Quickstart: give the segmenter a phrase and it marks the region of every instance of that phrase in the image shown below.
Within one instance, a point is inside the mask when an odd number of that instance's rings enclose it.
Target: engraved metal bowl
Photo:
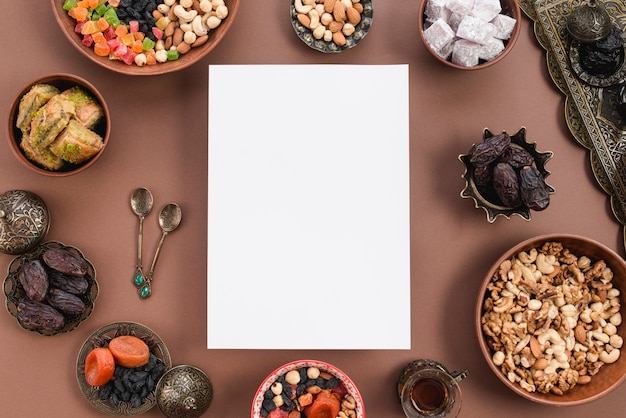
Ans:
[[[13,255],[22,254],[29,251],[42,242],[48,232],[50,225],[50,215],[47,206],[41,197],[32,192],[21,190],[10,190],[0,195],[0,252]]]
[[[46,336],[50,336],[69,332],[74,330],[83,322],[90,317],[93,311],[98,294],[99,288],[96,278],[96,272],[94,266],[83,254],[78,248],[55,241],[49,241],[41,244],[30,252],[19,256],[12,260],[8,267],[8,273],[4,282],[4,291],[6,298],[6,306],[7,310],[17,321],[20,326],[25,329]],[[40,259],[42,255],[47,249],[64,249],[85,260],[87,264],[88,268],[85,278],[89,285],[87,290],[84,295],[78,295],[85,304],[85,309],[80,315],[72,316],[65,316],[65,325],[60,331],[50,331],[38,329],[31,329],[23,325],[18,318],[18,306],[19,300],[26,297],[25,292],[18,278],[18,273],[22,266],[27,262],[36,259]]]
[[[325,53],[338,53],[355,47],[368,33],[373,22],[373,0],[361,0],[360,2],[363,6],[363,12],[361,15],[361,21],[355,26],[355,30],[353,34],[346,37],[346,44],[340,47],[332,41],[328,42],[323,39],[316,39],[313,35],[312,30],[306,27],[299,22],[297,17],[298,13],[295,9],[293,1],[291,1],[290,9],[291,23],[296,33],[301,40],[312,49]]]
[[[281,366],[268,375],[263,381],[257,390],[253,400],[251,411],[251,418],[263,418],[261,412],[264,395],[279,378],[292,370],[297,370],[302,368],[317,367],[321,372],[326,372],[335,377],[343,384],[349,394],[354,398],[356,405],[356,418],[366,418],[365,406],[361,395],[356,385],[347,374],[331,364],[322,361],[314,360],[298,360],[287,363]]]
[[[483,194],[475,183],[473,174],[474,169],[471,163],[469,154],[462,154],[458,157],[465,167],[465,171],[462,176],[465,180],[465,186],[461,193],[461,198],[470,198],[474,200],[476,208],[481,208],[485,210],[487,216],[487,220],[491,223],[499,216],[509,219],[514,215],[519,216],[526,220],[531,220],[531,211],[527,206],[522,204],[516,207],[510,207],[504,206],[493,196],[488,196]],[[535,165],[543,177],[547,190],[550,195],[555,193],[554,188],[545,183],[545,179],[550,173],[545,167],[546,163],[553,157],[552,151],[540,152],[536,150],[536,143],[529,143],[526,139],[526,128],[522,127],[518,132],[510,136],[512,145],[521,147],[531,154],[534,158]],[[488,138],[495,135],[489,129],[485,128],[483,132],[483,138]]]
[[[117,405],[113,405],[107,400],[100,400],[100,387],[94,387],[88,384],[85,377],[85,361],[87,356],[94,348],[107,346],[111,339],[123,335],[131,335],[139,338],[147,344],[151,353],[161,360],[165,366],[164,373],[172,367],[170,354],[163,340],[153,331],[145,325],[134,322],[114,322],[98,329],[89,336],[80,348],[76,363],[76,375],[79,387],[88,402],[98,410],[107,414],[117,416],[134,416],[145,412],[156,406],[156,388],[145,397],[139,407],[134,407],[128,402],[120,401]]]
[[[603,365],[587,384],[578,384],[561,394],[533,392],[529,392],[521,387],[518,382],[509,380],[508,376],[493,362],[493,353],[487,341],[488,337],[482,330],[482,318],[484,311],[484,299],[492,293],[491,285],[493,277],[497,275],[502,263],[513,258],[522,251],[529,253],[532,248],[540,248],[547,242],[559,242],[573,254],[579,258],[584,255],[590,258],[592,263],[598,260],[604,260],[606,264],[613,272],[613,286],[620,290],[619,298],[622,316],[626,302],[626,261],[617,253],[605,245],[592,239],[580,236],[568,234],[547,234],[529,238],[507,249],[491,266],[485,276],[478,292],[475,304],[474,321],[475,332],[481,352],[488,366],[501,382],[519,396],[540,404],[559,407],[576,406],[596,401],[621,386],[626,379],[626,357],[623,346],[620,355],[616,362]],[[617,333],[622,339],[626,339],[626,325],[622,323],[617,328]],[[571,291],[576,291],[573,285]],[[551,325],[556,328],[556,322]],[[550,288],[545,291],[550,292]]]
[[[587,2],[575,8],[566,18],[566,29],[573,38],[581,42],[585,42],[589,43],[598,41],[606,38],[609,34],[611,30],[611,17],[599,0],[588,0]]]
[[[204,414],[211,404],[213,397],[213,387],[211,382],[207,375],[200,369],[194,366],[188,365],[180,365],[172,368],[165,373],[158,382],[156,391],[157,397],[157,405],[163,415],[169,418],[195,418]]]

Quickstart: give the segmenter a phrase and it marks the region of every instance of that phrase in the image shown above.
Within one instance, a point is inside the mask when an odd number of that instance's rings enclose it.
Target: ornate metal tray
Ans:
[[[519,0],[520,7],[529,18],[534,21],[534,31],[538,42],[546,51],[547,66],[553,81],[566,97],[565,106],[565,116],[567,124],[573,136],[579,144],[589,150],[591,167],[597,182],[609,196],[612,210],[616,219],[623,227],[624,242],[626,242],[626,121],[616,111],[618,84],[613,84],[606,86],[594,86],[581,79],[574,70],[571,63],[570,54],[571,39],[568,34],[565,25],[566,18],[573,9],[581,5],[586,0]],[[603,4],[613,20],[613,24],[624,30],[626,26],[626,8],[621,1],[605,0]]]

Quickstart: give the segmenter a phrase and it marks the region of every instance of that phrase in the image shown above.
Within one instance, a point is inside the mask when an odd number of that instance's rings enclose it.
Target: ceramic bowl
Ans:
[[[461,193],[461,198],[470,198],[474,200],[476,208],[481,208],[485,210],[487,219],[490,223],[495,221],[497,217],[501,216],[508,219],[514,216],[519,216],[528,221],[531,219],[531,209],[526,205],[522,203],[516,206],[506,206],[499,198],[491,186],[486,187],[482,187],[478,185],[475,179],[475,168],[471,162],[471,154],[472,150],[476,144],[473,144],[468,154],[461,154],[458,158],[465,165],[465,170],[462,177],[465,179],[465,186]],[[546,164],[553,156],[552,151],[540,152],[536,150],[536,143],[527,141],[526,136],[526,128],[523,127],[514,134],[510,135],[511,141],[511,147],[522,149],[529,153],[533,158],[532,164],[539,172],[543,179],[545,188],[549,197],[555,193],[555,189],[545,182],[550,173],[546,168]],[[483,139],[495,136],[487,127],[483,132]]]
[[[626,327],[617,318],[621,316],[626,299],[626,261],[605,245],[585,237],[563,234],[552,234],[530,238],[510,248],[491,266],[480,287],[475,308],[475,329],[481,351],[488,366],[501,382],[518,395],[537,403],[554,406],[572,406],[588,403],[599,399],[618,387],[626,378],[626,356],[622,352],[615,362],[594,362],[595,352],[620,350],[609,345],[614,344],[617,348],[626,336]],[[517,357],[511,353],[513,364],[519,359],[521,370],[535,374],[535,391],[523,388],[521,383],[508,378],[514,376],[500,366],[501,355],[495,352],[511,352],[510,348],[498,349],[494,343],[500,340],[501,335],[510,335],[505,331],[496,331],[517,327],[513,317],[519,318],[536,331],[524,332],[509,342],[514,351],[519,350]],[[505,283],[498,279],[502,271],[508,270],[508,261],[517,258],[528,266],[535,264],[544,273],[542,278],[533,283],[533,276],[524,278],[523,272],[511,274]],[[539,389],[542,376],[553,376],[553,370],[578,383],[560,392],[546,384],[547,394]],[[543,261],[532,261],[534,248],[540,253],[557,254],[561,267],[549,274]],[[590,264],[592,269],[598,260],[603,260],[612,272],[612,280],[596,278],[586,266]],[[599,327],[605,335],[616,333],[604,344],[590,343],[596,340],[591,332]],[[564,251],[546,251],[545,243],[558,243],[572,255],[566,255]],[[594,304],[596,300],[600,301],[593,309],[600,307],[599,312],[590,322],[587,316],[590,312],[588,307]],[[586,368],[586,377],[576,378],[572,371]],[[588,276],[583,285],[579,283],[577,270]],[[501,324],[495,326],[497,319],[487,318],[490,314],[505,319]],[[604,323],[616,323],[615,327],[601,328]],[[607,290],[610,285],[620,290],[619,294],[615,291]],[[575,263],[570,265],[565,264],[566,257]],[[539,363],[534,360],[543,357],[547,358]],[[536,304],[543,306],[536,312]],[[574,324],[570,323],[567,317],[573,318]],[[522,313],[511,314],[511,309]],[[599,359],[606,359],[603,354],[599,354]],[[617,315],[610,313],[611,309],[617,311]],[[569,357],[571,366],[565,365]],[[584,257],[589,259],[591,263],[586,263]],[[509,305],[511,296],[514,305]],[[576,363],[577,358],[585,363]],[[543,318],[554,317],[551,321]],[[582,296],[589,293],[592,297]],[[499,299],[503,301],[491,303]],[[602,300],[606,301],[604,308]]]
[[[103,154],[108,144],[111,130],[111,118],[107,104],[103,97],[93,84],[78,76],[64,73],[60,73],[42,77],[32,81],[24,86],[16,95],[10,108],[7,129],[7,136],[11,151],[21,164],[32,171],[51,177],[65,177],[83,172],[93,165]],[[90,129],[98,134],[102,139],[103,144],[101,149],[89,159],[78,164],[65,162],[61,168],[55,169],[48,169],[28,158],[20,146],[23,136],[22,130],[17,127],[20,102],[23,96],[29,92],[34,85],[43,84],[54,86],[61,92],[74,87],[79,87],[99,104],[103,115],[95,126]]]
[[[292,25],[296,33],[301,40],[312,49],[325,53],[338,53],[355,47],[359,42],[363,40],[368,33],[373,22],[373,4],[372,0],[362,0],[359,2],[363,10],[360,14],[360,20],[357,24],[353,25],[353,32],[348,35],[343,29],[337,32],[346,33],[343,37],[345,40],[345,44],[337,44],[334,40],[316,36],[310,26],[300,21],[299,16],[305,15],[309,16],[308,14],[300,13],[295,6],[295,2],[301,2],[301,0],[291,0],[290,13]],[[324,26],[322,25],[316,30],[329,29],[330,25]],[[308,16],[304,19],[310,19]]]
[[[335,392],[341,396],[350,396],[354,399],[356,418],[366,418],[364,403],[359,391],[354,382],[342,371],[336,367],[326,362],[315,360],[298,360],[286,364],[276,369],[265,378],[259,387],[254,397],[251,410],[251,418],[261,418],[267,415],[262,414],[263,409],[267,410],[266,404],[273,408],[274,402],[268,393],[274,384],[278,382],[283,386],[289,386],[288,382],[287,373],[296,371],[307,380],[300,379],[299,386],[304,386],[309,378],[306,375],[308,371],[317,369],[328,377],[332,377],[336,379],[338,383],[333,384]],[[279,396],[287,395],[283,393]],[[319,377],[326,381],[323,377]]]
[[[516,0],[500,0],[502,11],[500,12],[516,20],[516,23],[508,40],[504,40],[504,49],[500,54],[488,61],[480,60],[478,65],[472,66],[466,66],[457,64],[451,61],[449,57],[443,57],[434,50],[424,36],[424,30],[433,22],[428,22],[425,13],[429,0],[423,0],[418,11],[418,32],[420,37],[429,53],[438,61],[452,68],[463,70],[477,70],[487,68],[501,61],[513,48],[519,36],[520,30],[520,21],[522,17],[519,5]]]
[[[180,55],[178,59],[152,65],[146,65],[126,64],[118,59],[111,59],[107,56],[97,56],[92,46],[88,47],[83,44],[83,36],[75,31],[77,22],[63,8],[64,0],[50,0],[54,16],[64,35],[79,52],[94,63],[117,73],[134,76],[158,75],[180,71],[198,62],[208,55],[222,40],[230,28],[235,18],[240,4],[240,0],[225,0],[224,2],[228,9],[227,15],[216,28],[209,30],[207,41],[201,45],[192,48],[189,52]],[[156,3],[163,3],[162,0]]]
[[[108,324],[94,331],[85,341],[79,351],[76,363],[76,375],[79,387],[84,396],[91,405],[101,412],[111,415],[120,416],[131,416],[141,414],[151,409],[157,404],[156,393],[156,387],[159,380],[172,366],[170,354],[164,342],[153,330],[142,324],[122,321]],[[112,384],[112,380],[104,386],[96,387],[88,384],[85,377],[85,361],[88,354],[96,347],[106,347],[113,338],[125,335],[131,335],[139,338],[144,341],[149,348],[151,355],[159,360],[152,360],[147,366],[141,366],[151,377],[151,390],[144,397],[140,397],[139,405],[133,405],[132,400],[117,399],[119,401],[112,401],[112,397],[107,398],[102,396],[106,386]],[[159,366],[154,366],[153,361],[161,362]],[[121,379],[119,373],[116,378]]]
[[[46,336],[50,336],[65,333],[72,331],[91,316],[99,291],[99,287],[96,278],[96,273],[92,264],[82,253],[78,248],[55,241],[48,241],[39,245],[29,252],[21,255],[13,259],[8,268],[8,273],[4,282],[4,291],[6,298],[6,307],[8,311],[17,321],[20,326],[25,329]],[[65,320],[64,325],[61,329],[57,330],[44,329],[30,326],[24,323],[20,318],[18,314],[20,309],[19,305],[21,299],[27,298],[26,293],[18,277],[20,269],[28,262],[32,260],[41,260],[42,254],[49,249],[64,249],[76,256],[85,260],[87,267],[87,272],[83,277],[86,282],[86,287],[83,293],[77,295],[85,305],[84,309],[81,314],[73,315],[63,314]],[[42,302],[49,305],[47,301]]]

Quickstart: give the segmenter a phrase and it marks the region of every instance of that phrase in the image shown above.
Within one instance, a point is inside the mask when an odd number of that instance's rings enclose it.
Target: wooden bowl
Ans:
[[[10,108],[7,129],[7,136],[11,150],[21,164],[32,171],[51,177],[64,177],[76,174],[85,171],[94,164],[101,156],[105,150],[108,144],[111,130],[111,119],[109,110],[106,102],[101,94],[92,83],[75,75],[63,73],[58,73],[42,77],[32,81],[25,85],[16,95],[13,100]],[[97,133],[102,137],[104,145],[100,151],[88,160],[79,164],[74,164],[66,163],[61,169],[54,171],[49,170],[30,160],[25,154],[20,146],[22,139],[22,132],[16,125],[19,108],[20,100],[35,84],[48,84],[57,88],[61,91],[77,86],[81,88],[99,103],[103,110],[104,116],[92,130]]]
[[[479,290],[475,308],[475,327],[481,351],[489,367],[502,383],[518,395],[537,403],[553,406],[573,406],[588,403],[599,399],[615,389],[626,379],[626,356],[622,352],[616,362],[610,363],[605,363],[591,378],[590,382],[583,384],[577,384],[562,394],[533,392],[523,389],[519,384],[510,380],[500,367],[494,363],[494,351],[491,347],[492,338],[483,330],[482,319],[485,309],[485,301],[491,294],[490,284],[499,271],[501,263],[513,258],[522,251],[529,252],[534,248],[540,249],[546,242],[559,242],[573,254],[579,257],[586,256],[590,259],[592,264],[599,260],[604,260],[606,264],[613,272],[612,282],[615,288],[621,291],[618,296],[621,307],[621,316],[626,299],[626,262],[616,253],[604,245],[593,240],[579,236],[562,234],[535,236],[514,246],[505,252],[492,266],[486,276]],[[626,328],[625,324],[618,324],[616,333],[622,340],[626,338]],[[570,352],[573,357],[577,349],[575,348]],[[550,296],[542,300],[550,300]],[[531,299],[536,297],[531,295]]]
[[[432,48],[424,36],[424,31],[426,28],[426,21],[425,11],[429,0],[423,0],[420,6],[418,14],[418,29],[419,35],[429,53],[438,61],[450,67],[463,70],[477,70],[486,68],[491,66],[502,60],[512,49],[518,39],[521,27],[520,20],[522,16],[520,8],[516,0],[500,0],[502,9],[501,13],[513,18],[517,21],[509,39],[504,41],[505,49],[497,56],[489,61],[485,61],[481,60],[479,64],[475,66],[465,66],[454,63],[450,60],[442,57]]]
[[[76,49],[91,61],[114,72],[134,76],[159,75],[178,71],[189,67],[202,59],[219,44],[233,23],[241,0],[224,0],[228,10],[228,15],[217,28],[209,31],[209,37],[207,42],[200,46],[192,48],[188,53],[181,55],[178,59],[157,64],[140,66],[133,64],[128,65],[119,60],[114,60],[96,55],[91,47],[86,47],[82,42],[82,35],[75,32],[76,21],[68,15],[68,12],[63,9],[64,0],[50,0],[55,18],[65,36]]]

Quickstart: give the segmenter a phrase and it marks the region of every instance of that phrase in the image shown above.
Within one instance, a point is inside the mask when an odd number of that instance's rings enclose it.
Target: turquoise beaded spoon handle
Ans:
[[[152,283],[154,271],[164,242],[167,235],[178,227],[182,218],[182,212],[179,206],[175,203],[170,203],[161,210],[159,217],[159,224],[162,230],[162,234],[153,259],[150,270],[147,276],[146,276],[144,285],[138,289],[142,298],[148,298],[151,294]]]
[[[143,220],[151,211],[153,204],[153,197],[151,193],[148,189],[142,187],[135,190],[132,195],[130,201],[132,210],[138,217],[139,221],[137,245],[137,259],[135,275],[132,282],[134,283],[141,295],[141,289],[144,285],[145,279],[143,274],[142,255],[143,229]]]

